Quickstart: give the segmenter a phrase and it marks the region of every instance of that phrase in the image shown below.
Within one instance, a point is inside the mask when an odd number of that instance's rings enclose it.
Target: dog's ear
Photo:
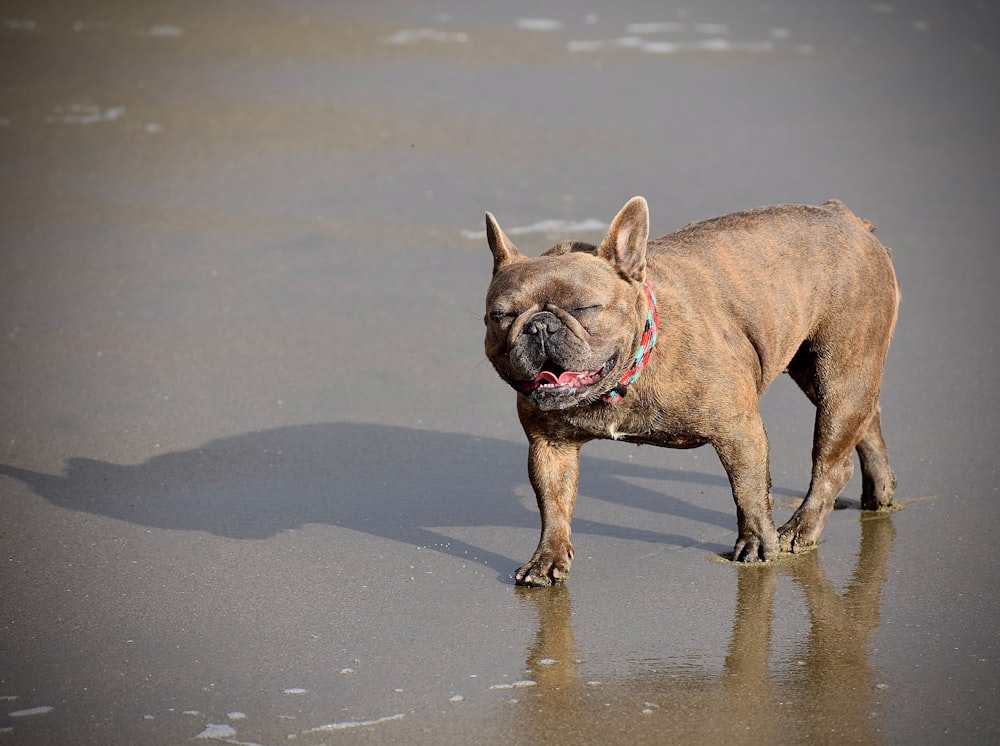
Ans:
[[[485,216],[488,242],[494,261],[493,274],[495,275],[502,267],[524,258],[502,230],[494,217],[491,213],[487,212]]]
[[[598,248],[598,255],[614,266],[624,278],[638,282],[645,280],[646,261],[645,257],[649,226],[648,205],[643,197],[635,196],[625,205],[614,219],[607,234]]]

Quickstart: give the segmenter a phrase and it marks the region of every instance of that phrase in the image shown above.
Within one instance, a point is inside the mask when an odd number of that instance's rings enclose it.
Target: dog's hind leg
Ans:
[[[857,447],[861,455],[862,463],[873,483],[870,502],[877,501],[877,494],[884,494],[885,472],[889,467],[878,423],[878,399],[880,380],[867,365],[861,364],[845,370],[830,361],[843,360],[828,351],[818,352],[805,344],[789,364],[788,372],[817,407],[812,458],[813,463],[810,486],[804,501],[779,531],[780,544],[783,551],[802,552],[816,543],[836,498],[854,473],[853,450]],[[881,493],[874,487],[875,482],[884,485]]]
[[[887,449],[881,432],[880,419],[880,408],[876,408],[868,427],[857,446],[862,472],[862,494],[861,501],[862,509],[875,511],[887,510],[892,503],[893,493],[897,482],[889,464]]]
[[[896,486],[896,480],[889,463],[887,448],[881,430],[881,409],[876,404],[876,409],[856,448],[860,460],[862,476],[862,494],[861,501],[862,509],[875,511],[886,510],[892,503],[893,493]],[[804,344],[788,366],[788,373],[813,403],[817,405],[817,396],[814,375],[814,357]]]

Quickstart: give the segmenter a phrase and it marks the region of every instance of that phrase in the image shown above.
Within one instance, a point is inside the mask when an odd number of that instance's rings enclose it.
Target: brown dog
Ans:
[[[488,212],[485,225],[495,265],[486,303],[486,354],[501,377],[516,389],[518,414],[529,442],[528,470],[541,515],[541,538],[533,557],[515,573],[519,585],[547,585],[567,578],[573,553],[569,532],[578,485],[579,449],[589,440],[607,438],[682,449],[711,443],[728,474],[736,504],[738,532],[732,559],[746,563],[770,559],[780,550],[799,552],[815,544],[836,498],[853,473],[852,449],[858,451],[863,475],[862,508],[872,511],[889,507],[895,483],[881,431],[878,402],[883,367],[897,315],[899,292],[888,251],[873,235],[873,227],[835,199],[820,206],[774,206],[693,223],[670,235],[649,242],[646,200],[636,196],[617,214],[600,246],[564,241],[536,259],[522,256]],[[759,397],[781,372],[788,372],[816,406],[811,483],[804,502],[778,531],[772,519],[767,437],[759,414]]]

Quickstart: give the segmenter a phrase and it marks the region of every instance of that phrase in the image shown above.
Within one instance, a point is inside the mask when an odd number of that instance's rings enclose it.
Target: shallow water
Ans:
[[[995,275],[1000,62],[997,9],[989,4],[663,3],[409,3],[94,3],[8,2],[0,11],[0,487],[4,515],[0,535],[0,739],[14,743],[470,743],[709,743],[749,737],[758,742],[985,743],[998,737],[997,582],[989,571],[997,516]],[[481,215],[489,209],[529,255],[565,238],[596,241],[609,218],[635,193],[648,198],[656,234],[714,214],[770,203],[845,200],[892,247],[904,297],[881,404],[903,510],[865,518],[853,481],[814,553],[744,569],[719,559],[735,542],[735,515],[725,475],[711,450],[669,451],[600,442],[584,449],[572,579],[558,589],[518,590],[510,577],[537,541],[538,521],[512,398],[482,355],[482,304],[490,268]],[[808,481],[811,407],[787,380],[764,398],[778,521],[789,516]]]

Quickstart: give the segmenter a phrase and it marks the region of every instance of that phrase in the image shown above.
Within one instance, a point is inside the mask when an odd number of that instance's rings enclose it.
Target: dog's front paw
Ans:
[[[553,548],[539,547],[529,562],[517,570],[514,577],[517,585],[525,586],[542,587],[564,582],[568,579],[573,552],[572,546],[568,542],[563,546]]]
[[[759,562],[765,562],[777,556],[779,552],[778,534],[772,527],[770,532],[749,532],[740,535],[734,547],[732,558],[734,562],[752,563]]]
[[[807,513],[801,513],[797,511],[779,530],[779,544],[782,552],[797,554],[805,552],[815,546],[822,529],[822,522],[818,521]]]

